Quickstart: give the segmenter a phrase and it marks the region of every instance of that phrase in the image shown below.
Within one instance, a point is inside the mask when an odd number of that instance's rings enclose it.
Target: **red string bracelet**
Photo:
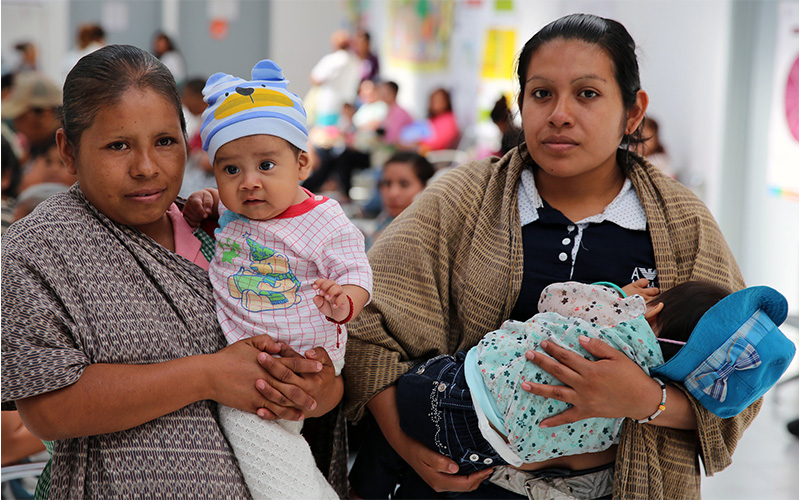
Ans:
[[[350,308],[348,316],[342,321],[337,321],[331,318],[326,316],[326,319],[330,322],[336,324],[337,332],[337,339],[336,348],[339,349],[340,345],[341,325],[349,322],[352,318],[354,309],[353,302],[349,295],[346,296],[349,302]]]

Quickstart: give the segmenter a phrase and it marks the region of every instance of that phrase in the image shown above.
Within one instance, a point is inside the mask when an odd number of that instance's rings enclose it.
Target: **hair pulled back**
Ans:
[[[393,154],[385,163],[385,165],[394,164],[407,164],[411,166],[415,175],[422,184],[426,185],[430,178],[432,178],[435,173],[435,168],[424,156],[412,151],[400,151]]]
[[[182,132],[186,134],[186,126],[176,83],[170,71],[154,56],[143,50],[131,45],[108,45],[81,58],[66,77],[63,90],[63,128],[67,139],[77,150],[83,132],[90,127],[100,110],[119,103],[127,89],[151,90],[160,95],[173,106],[180,121]]]
[[[571,14],[551,22],[530,38],[521,51],[517,63],[517,74],[519,86],[518,106],[522,108],[527,72],[532,56],[545,43],[558,39],[583,41],[600,47],[607,53],[614,66],[615,79],[621,91],[623,104],[626,110],[634,106],[638,92],[641,88],[638,62],[635,52],[635,42],[622,24],[616,21],[589,14]],[[635,132],[623,136],[622,145],[641,142],[641,123]]]

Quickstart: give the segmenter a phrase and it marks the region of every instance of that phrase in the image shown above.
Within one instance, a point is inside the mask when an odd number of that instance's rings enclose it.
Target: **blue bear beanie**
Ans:
[[[242,137],[262,134],[271,135],[282,138],[303,151],[308,151],[308,132],[306,126],[306,113],[299,97],[287,89],[288,81],[284,78],[281,68],[271,60],[266,59],[257,63],[252,70],[252,82],[234,76],[222,73],[216,73],[209,78],[203,91],[204,101],[209,104],[202,116],[201,136],[203,149],[207,151],[212,164],[219,148],[225,144]]]

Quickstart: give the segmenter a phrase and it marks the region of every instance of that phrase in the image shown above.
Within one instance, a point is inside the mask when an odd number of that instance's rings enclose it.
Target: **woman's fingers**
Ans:
[[[468,475],[456,475],[459,469],[456,463],[450,459],[420,444],[419,462],[413,467],[421,477],[437,492],[443,492],[447,491],[460,492],[472,491],[478,488],[483,481],[491,476],[493,469],[488,469],[472,473]]]
[[[281,407],[294,406],[298,409],[304,409],[310,411],[316,408],[316,402],[308,393],[301,389],[302,379],[284,363],[299,363],[306,361],[319,365],[319,361],[307,360],[301,360],[297,358],[275,358],[265,353],[259,353],[258,361],[265,370],[272,376],[272,380],[257,380],[256,387],[269,402]],[[268,407],[275,413],[279,415],[285,411]]]

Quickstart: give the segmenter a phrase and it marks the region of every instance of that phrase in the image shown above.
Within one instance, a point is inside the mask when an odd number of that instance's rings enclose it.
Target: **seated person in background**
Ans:
[[[388,108],[387,114],[384,120],[382,127],[378,129],[378,133],[382,135],[382,140],[384,144],[392,146],[397,146],[399,142],[400,134],[403,128],[413,123],[413,119],[409,113],[397,103],[397,97],[399,90],[398,84],[392,81],[387,81],[380,84],[378,88],[378,94],[380,99],[387,104]]]
[[[0,454],[2,458],[0,465],[5,466],[15,464],[31,456],[40,453],[46,449],[41,439],[31,433],[24,425],[17,411],[3,411],[0,417]]]
[[[406,148],[417,147],[423,154],[428,151],[448,149],[455,149],[460,136],[458,124],[452,109],[452,103],[450,94],[445,88],[438,88],[430,94],[427,120],[411,124],[401,132],[400,141]]]
[[[521,130],[513,121],[513,117],[507,103],[506,97],[503,94],[496,102],[490,114],[491,120],[497,127],[501,134],[501,141],[500,148],[494,155],[501,157],[518,145],[521,140]]]
[[[381,177],[378,183],[378,187],[383,207],[376,220],[376,228],[367,239],[367,250],[385,228],[404,210],[413,202],[415,198],[426,186],[429,180],[433,177],[435,170],[432,164],[422,156],[414,152],[408,151],[402,151],[396,153],[388,159],[382,170]]]
[[[75,183],[76,177],[68,171],[61,159],[57,145],[55,135],[50,140],[42,144],[31,152],[31,158],[27,165],[25,166],[19,188],[21,193],[30,187],[38,184],[49,183],[61,184],[68,187]]]
[[[45,75],[34,71],[16,75],[14,79],[11,94],[3,100],[2,111],[2,119],[10,120],[19,140],[23,152],[19,159],[21,164],[26,164],[36,149],[46,149],[51,140],[55,137],[56,131],[61,125],[61,117],[59,111],[62,100],[62,93],[58,86]]]
[[[58,193],[68,191],[70,186],[60,183],[47,182],[32,185],[21,192],[17,200],[14,212],[14,221],[19,220],[28,215],[42,202]]]
[[[181,88],[181,102],[186,120],[189,155],[182,185],[179,195],[185,198],[194,192],[209,187],[216,187],[216,183],[211,165],[207,153],[203,151],[200,131],[202,123],[202,114],[207,105],[203,99],[202,91],[205,86],[205,80],[200,78],[189,79]]]
[[[660,140],[659,133],[659,125],[657,121],[650,117],[645,117],[642,135],[644,142],[638,145],[638,151],[653,165],[659,168],[666,174],[674,178],[677,176],[672,168],[669,156]]]
[[[377,131],[385,121],[389,108],[387,103],[379,99],[376,84],[371,80],[364,80],[359,87],[359,99],[360,105],[352,117],[352,124],[354,128],[354,133],[352,142],[350,146],[363,152],[367,152],[376,145],[378,140]]]
[[[254,65],[251,82],[221,72],[211,76],[203,92],[209,107],[204,113],[203,144],[214,167],[219,191],[208,189],[189,196],[183,213],[194,227],[219,209],[219,228],[215,232],[218,248],[209,268],[219,323],[229,343],[267,333],[277,342],[303,353],[321,346],[329,353],[337,377],[344,363],[346,332],[341,326],[355,317],[369,300],[372,281],[371,270],[365,254],[363,237],[333,200],[313,194],[298,185],[310,169],[306,115],[299,97],[289,91],[281,69],[271,60],[263,60]],[[317,468],[309,447],[300,433],[302,421],[263,421],[258,415],[226,406],[219,406],[220,424],[233,450],[253,498],[336,498],[336,494]],[[334,407],[319,407],[305,416],[322,416]],[[341,399],[343,385],[339,376],[337,385]]]
[[[660,294],[643,279],[621,289],[609,284],[556,283],[544,288],[539,301],[540,312],[525,322],[509,320],[498,330],[487,334],[475,347],[452,356],[438,356],[413,368],[398,380],[396,391],[401,428],[409,435],[458,462],[461,475],[504,464],[529,471],[559,465],[560,456],[602,452],[616,443],[623,419],[591,418],[551,428],[540,427],[540,422],[569,408],[567,403],[530,394],[522,387],[529,383],[563,385],[555,377],[522,356],[526,351],[544,352],[540,345],[543,341],[554,342],[589,359],[595,359],[581,344],[590,337],[601,339],[635,361],[646,372],[685,384],[710,410],[725,418],[736,415],[772,387],[794,356],[793,344],[776,328],[786,318],[787,302],[779,293],[769,287],[751,287],[732,294],[720,286],[697,281],[688,281]],[[654,415],[636,422],[642,424],[657,418],[667,405],[665,388]],[[736,370],[752,369],[744,375],[730,375],[724,368],[732,351]],[[398,479],[385,469],[387,488],[393,488]],[[724,317],[736,317],[726,325]],[[664,388],[662,380],[654,378]]]
[[[18,189],[22,174],[21,166],[10,142],[5,136],[2,136],[2,189],[1,193],[2,205],[2,228],[0,232],[4,232],[14,220],[14,209],[19,191]]]

